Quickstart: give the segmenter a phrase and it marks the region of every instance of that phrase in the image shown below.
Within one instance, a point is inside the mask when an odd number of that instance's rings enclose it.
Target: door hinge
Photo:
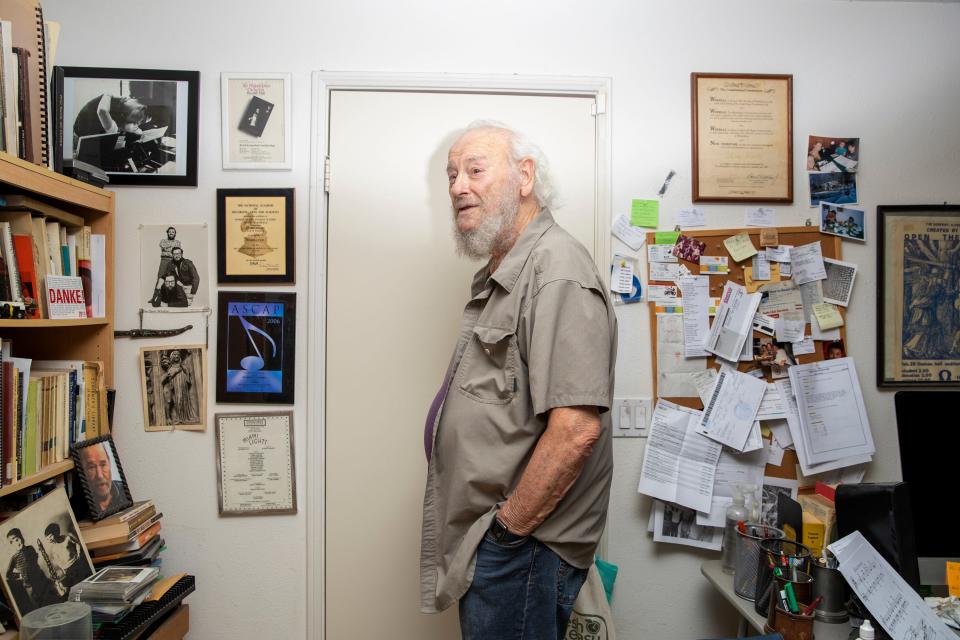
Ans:
[[[325,194],[330,192],[330,175],[331,161],[329,156],[326,156],[324,162],[324,190]]]
[[[591,114],[594,116],[606,113],[606,94],[602,93],[598,93],[596,96],[595,101],[591,109]]]

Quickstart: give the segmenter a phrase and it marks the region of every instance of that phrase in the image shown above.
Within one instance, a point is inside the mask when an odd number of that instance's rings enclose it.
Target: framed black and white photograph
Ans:
[[[199,71],[77,67],[55,67],[53,87],[56,117],[54,135],[54,169],[68,174],[67,168],[75,163],[85,163],[105,171],[111,185],[167,186],[197,186]]]
[[[203,344],[156,347],[144,347],[140,349],[140,373],[145,431],[168,431],[176,429],[183,430],[202,431],[206,429],[207,368],[206,359],[206,348]]]
[[[208,262],[208,228],[206,224],[173,224],[141,225],[140,230],[140,286],[139,307],[146,311],[163,311],[176,312],[206,310],[210,305]]]
[[[215,414],[219,511],[221,515],[259,515],[292,514],[297,512],[293,433],[293,411],[280,412]]]
[[[77,472],[77,476],[89,509],[91,520],[97,521],[134,505],[111,434],[83,441],[71,447],[71,452]]]
[[[88,552],[79,534],[79,528],[65,491],[61,486],[0,523],[0,578],[7,601],[18,622],[25,615],[38,608],[67,601],[70,587],[93,575],[94,569]]]
[[[294,189],[290,188],[272,189],[217,189],[217,279],[219,283],[295,284],[295,244]]]
[[[221,87],[222,167],[226,169],[283,170],[292,168],[291,99],[291,73],[228,73],[221,73]]]
[[[218,295],[217,340],[217,380],[216,399],[218,403],[294,404],[296,293],[220,291]]]

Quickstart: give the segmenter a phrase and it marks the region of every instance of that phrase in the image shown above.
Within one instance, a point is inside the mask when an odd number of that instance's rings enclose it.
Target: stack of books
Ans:
[[[105,288],[106,250],[105,235],[93,233],[92,227],[86,225],[81,217],[25,195],[0,195],[0,302],[21,310],[27,319],[52,318],[99,318],[105,316]],[[63,305],[65,299],[74,297],[63,294],[70,291],[82,291],[83,304]],[[60,295],[50,296],[51,289]]]
[[[159,577],[159,569],[152,567],[111,566],[100,570],[90,577],[72,586],[69,593],[69,600],[87,603],[95,613],[112,620],[123,613],[131,610],[145,599],[150,592],[150,588]]]
[[[79,521],[80,535],[89,552],[95,566],[102,567],[115,565],[136,566],[159,566],[160,562],[159,554],[163,547],[164,541],[160,535],[162,512],[158,511],[152,499],[135,503],[132,507],[97,522]]]

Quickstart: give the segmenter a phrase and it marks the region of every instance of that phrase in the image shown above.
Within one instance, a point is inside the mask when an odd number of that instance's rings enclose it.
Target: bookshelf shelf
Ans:
[[[61,462],[55,463],[46,467],[39,472],[23,479],[0,488],[0,497],[12,494],[60,475],[75,468],[72,460],[67,460]]]
[[[48,319],[30,320],[16,320],[0,319],[0,328],[10,327],[15,328],[35,329],[68,327],[87,326],[99,326],[111,324],[109,320],[105,318],[85,318],[83,319],[68,319],[52,320]]]

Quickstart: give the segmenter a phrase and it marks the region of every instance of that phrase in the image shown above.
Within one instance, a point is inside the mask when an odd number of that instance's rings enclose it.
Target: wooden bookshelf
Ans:
[[[74,468],[74,464],[72,460],[67,460],[49,465],[37,473],[0,488],[0,499],[4,496],[9,495],[38,484],[67,472]]]
[[[90,326],[99,326],[109,324],[109,320],[105,318],[87,318],[83,319],[66,319],[52,320],[48,319],[32,320],[18,320],[0,319],[0,328],[10,327],[11,328],[22,328],[28,324],[30,329],[45,328],[75,327]]]

